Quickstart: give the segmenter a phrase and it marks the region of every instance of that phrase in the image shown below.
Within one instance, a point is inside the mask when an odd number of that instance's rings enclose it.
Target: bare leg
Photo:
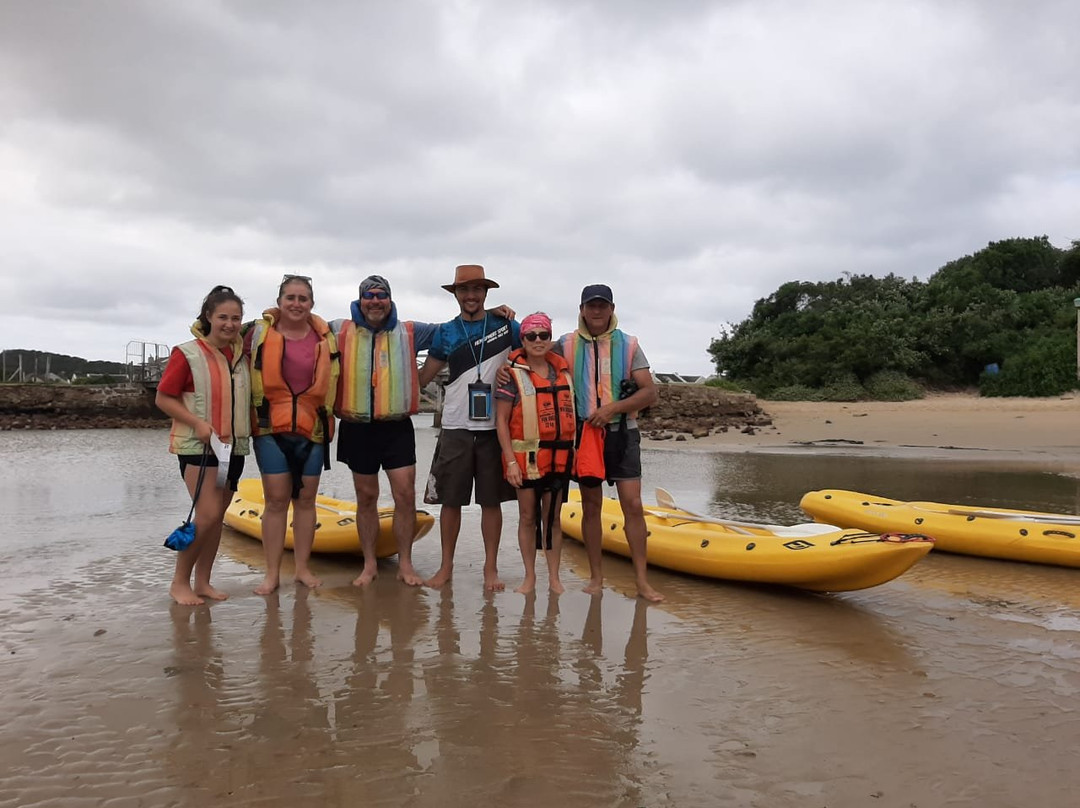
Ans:
[[[521,488],[517,490],[517,497],[519,517],[518,526],[518,541],[525,572],[523,583],[514,591],[523,594],[529,594],[535,592],[536,571],[535,513],[536,501],[536,489]]]
[[[357,501],[357,530],[364,559],[363,572],[352,581],[354,586],[366,586],[377,576],[377,561],[375,553],[376,540],[379,530],[378,500],[379,486],[377,474],[361,474],[353,472],[353,478]]]
[[[280,567],[283,556],[292,484],[291,474],[285,473],[262,475],[262,481],[264,497],[264,507],[261,519],[262,525],[262,540],[266,564],[266,570],[263,582],[253,591],[258,595],[267,595],[277,590],[280,582]]]
[[[649,584],[647,578],[647,527],[644,518],[641,496],[641,479],[616,481],[616,486],[624,519],[624,529],[631,554],[639,596],[651,602],[662,602],[665,598]]]
[[[550,540],[551,540],[551,549],[546,549],[545,554],[547,562],[549,579],[549,590],[555,594],[562,594],[565,590],[560,578],[561,553],[563,540],[560,522],[562,499],[562,489],[560,488],[554,492],[549,492],[544,495],[542,506],[545,522],[545,529],[549,508],[554,507],[554,517],[552,521]]]
[[[293,502],[293,531],[295,574],[295,579],[308,587],[318,587],[322,582],[310,570],[309,563],[312,550],[317,519],[315,503],[321,475],[302,476],[302,487],[298,499]]]
[[[424,582],[427,587],[439,588],[451,580],[453,572],[453,562],[461,521],[461,506],[442,505],[439,520],[441,547],[441,563],[439,569],[434,576]]]
[[[587,594],[601,594],[603,587],[602,558],[602,529],[601,516],[603,496],[602,486],[580,488],[582,507],[582,533],[590,569],[590,581],[584,589]]]
[[[502,521],[502,513],[501,506],[481,506],[481,529],[485,550],[484,583],[485,591],[499,592],[505,590],[505,584],[498,578],[497,557],[501,537]]]
[[[398,579],[410,586],[420,586],[424,580],[418,575],[413,566],[411,552],[416,528],[415,484],[415,465],[386,470],[394,500],[393,531],[398,552]]]
[[[202,492],[196,507],[196,525],[197,533],[206,523],[206,532],[205,541],[200,544],[194,567],[194,593],[198,596],[215,600],[224,600],[228,598],[227,594],[213,587],[210,583],[210,575],[219,547],[223,523],[223,517],[234,494],[227,486],[221,489],[214,487],[212,471],[208,469]]]

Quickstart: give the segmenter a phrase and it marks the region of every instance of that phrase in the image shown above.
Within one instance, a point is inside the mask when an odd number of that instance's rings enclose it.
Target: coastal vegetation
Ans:
[[[902,400],[921,397],[925,390],[978,389],[983,396],[1053,396],[1077,388],[1077,315],[1073,300],[1080,297],[1080,240],[1066,250],[1054,247],[1045,236],[992,242],[984,249],[946,264],[924,282],[891,275],[881,278],[849,273],[834,282],[787,282],[771,295],[756,302],[748,319],[726,326],[708,348],[719,376],[729,383],[771,400]]]

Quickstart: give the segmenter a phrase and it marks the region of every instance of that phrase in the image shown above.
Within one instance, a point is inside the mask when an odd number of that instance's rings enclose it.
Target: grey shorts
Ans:
[[[515,489],[504,479],[501,461],[501,450],[495,429],[476,431],[463,429],[442,429],[438,439],[424,496],[424,503],[452,506],[464,506],[470,504],[475,480],[475,502],[482,506],[496,506],[516,498]]]

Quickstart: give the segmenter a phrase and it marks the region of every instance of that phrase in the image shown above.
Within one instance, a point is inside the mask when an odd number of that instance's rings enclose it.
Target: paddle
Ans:
[[[802,536],[817,535],[839,531],[841,529],[835,526],[816,523],[788,526],[716,518],[696,513],[679,507],[670,492],[662,488],[655,488],[656,503],[661,507],[679,511],[695,519],[691,520],[728,526],[735,528],[744,527],[763,529],[781,536]],[[672,518],[686,518],[684,517],[668,517]]]
[[[1014,521],[1037,522],[1067,525],[1080,525],[1080,516],[1072,516],[1061,514],[1049,514],[1033,513],[1029,514],[1017,513],[1006,513],[973,509],[951,508],[946,511],[948,515],[955,515],[1004,520]],[[941,512],[914,506],[918,510],[922,510],[934,513]]]

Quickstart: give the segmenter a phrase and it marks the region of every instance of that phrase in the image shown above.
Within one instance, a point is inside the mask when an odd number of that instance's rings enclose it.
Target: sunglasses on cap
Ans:
[[[362,299],[369,300],[375,299],[380,301],[387,300],[390,296],[388,292],[384,291],[376,291],[368,290],[361,294]]]
[[[552,335],[551,331],[533,331],[521,335],[523,339],[531,342],[538,340],[546,341],[551,339]]]

